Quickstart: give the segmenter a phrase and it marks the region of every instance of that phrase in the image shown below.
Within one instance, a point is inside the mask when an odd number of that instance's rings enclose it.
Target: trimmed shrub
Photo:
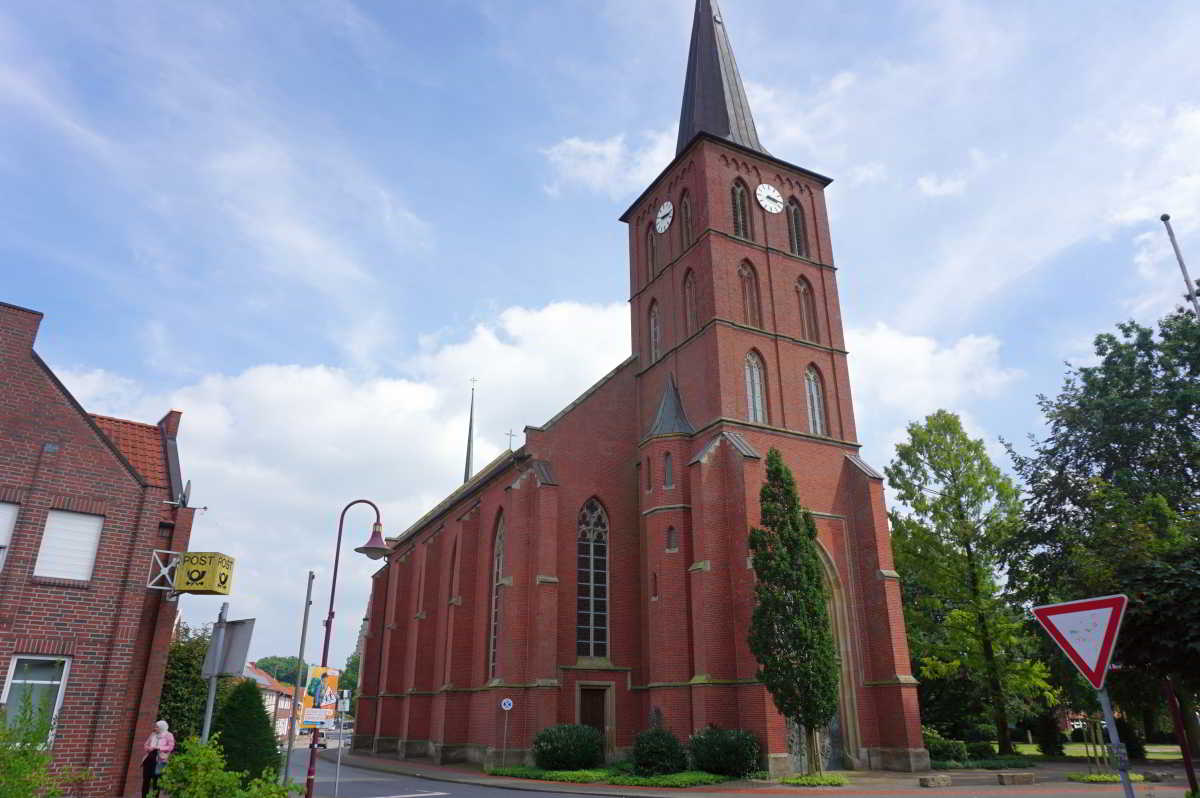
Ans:
[[[741,777],[758,769],[760,746],[754,735],[747,731],[739,729],[725,730],[712,725],[692,735],[689,741],[688,748],[693,765],[697,770],[734,777]]]
[[[563,724],[545,728],[538,732],[534,739],[533,752],[537,767],[546,770],[578,770],[594,768],[602,764],[604,758],[602,734],[593,727],[575,724]]]
[[[1071,743],[1081,743],[1085,742],[1085,728],[1076,728],[1071,731],[1070,736]]]
[[[1135,760],[1146,760],[1146,754],[1145,743],[1132,725],[1123,717],[1116,717],[1116,729],[1121,741],[1126,747],[1129,758]]]
[[[965,742],[957,740],[950,740],[930,737],[925,741],[931,760],[961,762],[967,760],[967,748]]]
[[[998,739],[995,724],[977,724],[968,727],[963,734],[964,741],[968,743],[979,742],[990,742]]]
[[[667,729],[653,728],[639,734],[635,739],[632,755],[634,771],[638,776],[649,776],[680,772],[687,769],[687,755],[679,739]]]
[[[997,753],[995,746],[990,742],[979,741],[975,742],[969,742],[965,744],[966,758],[970,760],[983,760],[995,758]]]
[[[1067,777],[1069,781],[1081,783],[1119,783],[1121,780],[1120,775],[1116,773],[1068,773]],[[1144,775],[1137,773],[1129,772],[1129,777],[1131,782],[1141,782],[1145,780]]]
[[[271,722],[263,703],[257,682],[246,678],[236,685],[222,703],[213,720],[213,732],[220,735],[227,770],[241,773],[242,787],[248,787],[251,780],[265,774],[268,781],[273,780],[277,773],[280,757]]]
[[[794,776],[782,779],[781,783],[787,785],[807,787],[840,786],[846,786],[850,782],[844,775],[830,773],[821,775],[806,775]]]
[[[1048,711],[1038,717],[1034,729],[1034,736],[1039,750],[1044,756],[1055,757],[1064,757],[1063,735],[1059,731],[1057,718],[1052,711]]]
[[[622,786],[649,787],[674,787],[681,788],[717,784],[728,780],[725,776],[699,771],[687,771],[683,772],[644,777],[633,775],[612,775],[606,783]]]

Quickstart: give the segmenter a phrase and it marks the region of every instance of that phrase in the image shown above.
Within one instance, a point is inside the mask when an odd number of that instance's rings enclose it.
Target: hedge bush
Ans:
[[[697,771],[686,771],[682,772],[645,777],[633,775],[613,774],[606,782],[610,784],[622,786],[649,787],[675,787],[679,788],[718,784],[727,781],[727,777],[707,772]]]
[[[930,738],[925,741],[931,760],[952,761],[961,762],[967,760],[967,747],[965,742],[957,740],[950,740],[938,738]]]
[[[995,724],[976,724],[967,728],[963,735],[964,741],[968,743],[977,742],[989,742],[998,739]]]
[[[1146,760],[1146,754],[1145,743],[1132,725],[1123,717],[1116,717],[1116,724],[1117,732],[1121,741],[1126,747],[1129,760]]]
[[[739,729],[722,729],[715,726],[710,726],[692,735],[687,746],[695,770],[735,777],[741,777],[758,769],[760,746],[754,735],[747,731]]]
[[[821,775],[804,775],[794,776],[782,779],[780,783],[788,785],[807,787],[840,786],[846,786],[850,782],[844,775],[838,774],[823,774]]]
[[[1067,777],[1069,781],[1083,783],[1118,783],[1121,781],[1119,773],[1068,773]],[[1130,772],[1129,777],[1131,782],[1142,782],[1145,778],[1142,774]]]
[[[653,728],[639,734],[635,739],[632,755],[634,771],[638,776],[649,776],[686,771],[688,762],[687,754],[677,737],[667,729]]]
[[[593,768],[602,764],[604,757],[602,734],[593,727],[575,724],[564,724],[545,728],[538,732],[534,739],[533,749],[536,766],[545,770],[579,770]]]
[[[1034,730],[1035,740],[1039,750],[1044,756],[1053,757],[1063,757],[1065,752],[1063,741],[1064,736],[1059,730],[1057,718],[1053,712],[1048,711],[1037,718]]]
[[[1084,743],[1086,738],[1084,728],[1075,728],[1070,733],[1070,740],[1074,743]]]
[[[995,746],[990,742],[978,741],[976,742],[967,742],[965,746],[966,754],[966,758],[972,760],[993,759],[997,753]]]

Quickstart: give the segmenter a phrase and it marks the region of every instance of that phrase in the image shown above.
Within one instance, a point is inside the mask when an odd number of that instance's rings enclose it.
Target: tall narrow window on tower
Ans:
[[[604,508],[595,497],[585,503],[580,512],[578,522],[577,563],[577,657],[608,657],[608,570],[607,541],[609,522]]]
[[[501,514],[497,520],[494,541],[490,628],[489,632],[489,679],[496,679],[498,666],[497,657],[497,645],[499,637],[501,616],[501,589],[503,577],[504,561],[504,518]]]
[[[681,252],[691,245],[693,241],[693,224],[690,197],[687,191],[684,191],[680,199],[680,226]]]
[[[663,457],[663,469],[664,473],[663,480],[663,487],[669,489],[674,488],[673,471],[673,462],[671,452],[666,452]]]
[[[743,322],[749,326],[761,328],[762,323],[757,276],[754,267],[748,261],[744,261],[739,267],[738,272],[742,295],[743,317]]]
[[[661,327],[659,309],[657,301],[652,301],[650,308],[648,320],[649,332],[650,362],[654,363],[661,357]]]
[[[767,417],[765,399],[765,368],[761,357],[757,352],[751,351],[745,358],[745,378],[747,395],[748,421],[763,424],[767,423]]]
[[[811,285],[805,277],[799,277],[796,283],[796,289],[799,309],[800,327],[800,337],[808,341],[819,342],[819,340],[814,293]]]
[[[647,227],[646,235],[647,283],[656,275],[657,265],[657,258],[655,236],[655,232],[652,224]]]
[[[743,238],[753,240],[753,233],[749,208],[749,191],[746,185],[739,179],[734,182],[731,191],[731,197],[733,228],[734,235]]]
[[[694,273],[690,270],[686,274],[683,282],[685,335],[689,336],[697,330],[696,289]]]
[[[809,366],[806,372],[806,387],[809,422],[809,430],[811,434],[824,436],[828,435],[828,431],[822,378],[815,366]]]
[[[794,197],[789,200],[787,211],[790,249],[793,254],[808,257],[807,242],[802,206]]]

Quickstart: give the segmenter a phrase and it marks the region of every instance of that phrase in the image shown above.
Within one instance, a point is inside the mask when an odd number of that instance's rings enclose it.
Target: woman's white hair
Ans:
[[[168,729],[168,723],[164,720],[158,720],[155,725],[155,726],[159,733],[166,732]]]

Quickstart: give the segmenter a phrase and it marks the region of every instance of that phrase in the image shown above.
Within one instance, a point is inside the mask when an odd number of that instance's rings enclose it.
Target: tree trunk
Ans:
[[[1009,735],[1005,698],[988,622],[981,602],[978,571],[976,567],[974,549],[968,543],[965,547],[969,577],[969,587],[971,598],[975,608],[977,626],[984,658],[993,713],[993,720],[996,727],[999,756],[1012,755],[1014,751]]]
[[[818,729],[806,729],[806,743],[808,750],[808,775],[818,775],[823,773],[823,766],[821,749]]]
[[[1197,718],[1196,711],[1196,696],[1190,691],[1178,686],[1178,682],[1176,682],[1180,704],[1180,709],[1183,716],[1185,729],[1191,744],[1193,755],[1200,756],[1200,722]]]

